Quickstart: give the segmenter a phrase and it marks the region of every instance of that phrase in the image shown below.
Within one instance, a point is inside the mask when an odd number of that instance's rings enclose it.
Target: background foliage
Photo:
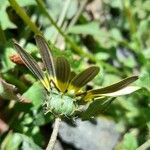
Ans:
[[[150,138],[150,51],[150,34],[149,30],[150,18],[150,0],[106,0],[102,1],[96,0],[81,0],[67,0],[63,1],[59,0],[44,0],[45,10],[50,14],[49,17],[38,3],[41,0],[27,0],[25,1],[17,0],[18,4],[23,7],[30,18],[43,33],[49,42],[54,44],[60,49],[54,48],[53,53],[55,56],[64,55],[69,61],[73,69],[78,72],[84,69],[90,64],[95,64],[100,66],[100,73],[87,88],[105,86],[113,83],[124,77],[130,76],[134,74],[141,76],[135,84],[143,88],[130,96],[120,97],[103,113],[99,114],[111,118],[116,121],[118,127],[122,134],[122,137],[118,143],[116,149],[134,150]],[[46,115],[45,117],[40,107],[42,103],[41,100],[43,95],[42,90],[35,78],[28,70],[25,66],[16,64],[12,60],[12,56],[16,53],[11,42],[14,37],[40,64],[40,57],[34,39],[35,30],[16,13],[12,6],[11,0],[0,0],[0,7],[0,73],[2,81],[0,87],[0,141],[2,149],[18,150],[21,143],[22,149],[40,149],[45,147],[49,136],[46,133],[53,119]],[[11,85],[6,85],[4,80],[8,83],[17,86],[18,92],[32,102],[28,103],[25,99],[21,102],[11,100],[17,98],[14,93],[17,93]],[[51,20],[51,16],[58,26],[58,30]],[[11,90],[12,94],[9,94]]]

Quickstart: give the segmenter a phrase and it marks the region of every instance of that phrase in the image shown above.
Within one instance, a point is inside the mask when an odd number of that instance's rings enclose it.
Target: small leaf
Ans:
[[[24,150],[28,150],[26,149],[31,150],[42,150],[38,145],[34,143],[34,141],[27,136],[19,133],[15,133],[14,136],[22,141],[21,149]]]
[[[2,58],[1,56],[1,62],[3,66],[2,70],[3,72],[7,72],[9,70],[14,68],[15,64],[10,60],[10,56],[14,54],[15,52],[16,51],[12,48],[8,46],[4,49],[4,53]]]
[[[77,75],[73,78],[69,86],[69,89],[67,90],[74,90],[75,94],[77,92],[90,81],[97,75],[99,71],[99,67],[96,66],[92,66],[88,68]]]
[[[1,0],[0,3],[0,23],[2,27],[3,30],[9,29],[13,29],[16,28],[16,25],[12,22],[11,21],[9,18],[8,14],[7,13],[7,7],[9,7],[9,2],[5,0]]]
[[[92,102],[89,106],[86,111],[81,114],[81,118],[84,120],[87,120],[98,115],[106,110],[111,103],[111,102],[115,100],[115,98],[101,97],[103,98],[100,98]]]
[[[70,28],[69,27],[68,33],[81,34],[87,35],[88,34],[93,36],[96,35],[101,35],[101,31],[99,30],[99,26],[98,22],[91,22],[91,23],[79,25],[76,25]]]
[[[14,136],[16,135],[11,132],[9,132],[3,141],[0,147],[0,149],[11,150],[9,149],[14,150],[19,150],[19,146],[20,146],[22,140],[17,136]]]
[[[23,0],[18,0],[19,5],[22,7],[26,7],[32,5],[36,5],[36,4],[35,0],[30,1],[32,0],[21,1]]]
[[[70,66],[68,62],[65,58],[62,57],[58,57],[56,60],[56,73],[57,81],[57,85],[60,90],[60,91],[65,92],[68,86],[68,84],[70,77]]]
[[[23,95],[23,97],[24,97],[32,101],[33,105],[38,108],[39,107],[42,105],[44,100],[45,100],[46,96],[46,92],[44,88],[43,88],[39,82],[35,82]]]
[[[4,150],[4,149],[7,150],[21,150],[19,149],[24,150],[42,150],[38,145],[34,143],[34,141],[25,135],[18,133],[12,133],[10,132],[6,137],[3,142],[0,148]]]
[[[121,147],[122,150],[133,150],[137,149],[137,141],[135,137],[130,133],[126,133],[124,136],[123,143]]]
[[[43,110],[38,110],[36,115],[34,117],[34,124],[37,126],[41,126],[46,124],[54,119],[53,117],[54,117],[52,114],[48,113],[45,115]]]
[[[148,72],[144,72],[139,78],[138,82],[137,80],[137,85],[146,89],[149,91],[150,91],[150,73]]]

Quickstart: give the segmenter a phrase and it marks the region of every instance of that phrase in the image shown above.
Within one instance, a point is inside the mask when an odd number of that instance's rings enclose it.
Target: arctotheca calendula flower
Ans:
[[[64,116],[70,116],[74,114],[83,104],[90,103],[94,100],[97,99],[105,97],[114,97],[122,95],[129,94],[137,90],[139,88],[137,87],[129,86],[131,83],[138,79],[138,77],[134,76],[126,78],[119,82],[109,86],[103,88],[88,90],[90,91],[85,91],[84,92],[83,87],[97,75],[99,71],[99,67],[95,66],[91,66],[80,73],[76,75],[76,74],[71,71],[69,62],[63,57],[58,57],[54,59],[51,53],[51,50],[46,40],[40,35],[36,35],[35,38],[38,47],[40,51],[40,52],[46,71],[41,70],[41,69],[36,62],[19,44],[14,41],[14,44],[15,48],[19,54],[24,63],[36,77],[40,80],[47,92],[47,96],[44,105],[45,103],[46,109],[46,114],[47,112],[51,112],[54,114],[59,117]],[[35,94],[37,93],[32,93]]]

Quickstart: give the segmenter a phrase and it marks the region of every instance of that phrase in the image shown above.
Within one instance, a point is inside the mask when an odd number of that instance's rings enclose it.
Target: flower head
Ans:
[[[31,71],[41,82],[45,88],[47,92],[47,97],[44,104],[46,105],[46,112],[51,112],[56,115],[61,116],[69,116],[75,113],[75,111],[79,108],[81,101],[87,103],[95,99],[105,97],[110,97],[110,96],[114,97],[131,93],[138,89],[137,87],[128,87],[128,85],[138,79],[138,77],[137,76],[133,76],[125,79],[115,84],[111,85],[110,86],[98,89],[94,89],[87,91],[83,91],[83,87],[97,75],[99,71],[99,67],[95,66],[92,66],[86,69],[77,75],[73,72],[71,71],[69,62],[63,57],[58,57],[54,60],[53,55],[52,57],[51,50],[47,42],[41,35],[36,35],[35,38],[38,47],[40,51],[40,52],[46,71],[41,70],[41,69],[33,58],[20,46],[15,42],[14,41],[14,45],[21,58],[25,64]],[[37,93],[32,93],[35,94]]]

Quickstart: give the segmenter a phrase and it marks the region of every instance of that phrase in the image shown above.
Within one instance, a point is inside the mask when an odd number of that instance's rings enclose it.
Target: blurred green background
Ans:
[[[139,80],[134,83],[142,89],[128,96],[120,97],[103,113],[98,115],[114,120],[118,128],[121,133],[121,137],[115,149],[128,150],[133,150],[147,141],[150,137],[150,29],[150,0],[59,0],[15,0],[22,8],[19,10],[14,0],[0,0],[0,141],[1,149],[10,150],[18,150],[22,142],[22,149],[33,149],[37,150],[45,147],[48,141],[49,136],[46,131],[51,127],[53,118],[48,115],[44,115],[41,109],[42,100],[42,90],[35,78],[25,66],[19,64],[19,59],[14,49],[11,40],[16,39],[41,65],[40,57],[34,39],[34,35],[40,30],[48,41],[56,46],[53,51],[54,56],[62,55],[68,59],[73,69],[78,72],[83,70],[91,64],[95,64],[100,67],[100,73],[87,88],[97,88],[101,86],[109,85],[125,77],[133,75],[139,75]],[[16,93],[21,93],[33,102],[29,103],[24,100],[21,102],[17,102],[18,96]],[[26,12],[33,24],[28,21],[26,16],[23,16],[22,9]],[[17,92],[13,85],[18,89]]]

